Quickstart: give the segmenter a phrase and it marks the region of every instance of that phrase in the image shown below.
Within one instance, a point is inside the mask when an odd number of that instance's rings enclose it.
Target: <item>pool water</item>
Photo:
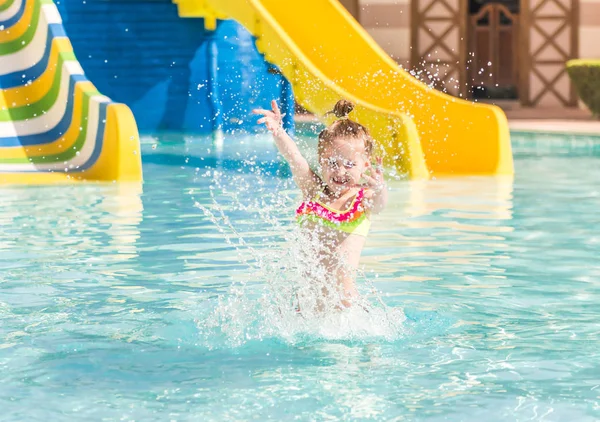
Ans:
[[[378,318],[350,317],[322,329],[293,318],[280,322],[267,297],[286,285],[277,269],[290,263],[288,235],[297,198],[287,170],[266,138],[226,138],[223,144],[206,139],[165,136],[144,139],[144,189],[134,186],[0,187],[0,407],[3,420],[432,420],[501,420],[590,421],[600,419],[600,143],[595,140],[515,135],[516,180],[477,178],[415,182],[390,180],[390,204],[374,223],[362,260],[361,289],[378,310]]]

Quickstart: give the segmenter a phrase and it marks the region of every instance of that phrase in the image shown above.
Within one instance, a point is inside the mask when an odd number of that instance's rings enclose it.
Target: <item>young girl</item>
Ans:
[[[387,192],[381,166],[382,162],[378,157],[375,171],[371,171],[371,161],[373,149],[373,140],[364,126],[347,118],[354,106],[349,101],[339,100],[332,112],[337,117],[336,121],[320,133],[318,139],[318,154],[321,171],[319,176],[311,169],[295,143],[282,127],[282,115],[275,101],[271,102],[272,110],[257,109],[252,111],[263,116],[257,123],[264,123],[273,136],[278,149],[290,165],[294,181],[303,193],[303,201],[297,210],[298,222],[312,233],[317,242],[319,260],[328,275],[334,279],[342,306],[349,307],[358,296],[355,281],[359,260],[370,226],[371,215],[381,212],[387,201]],[[333,294],[326,288],[321,289],[325,295]]]

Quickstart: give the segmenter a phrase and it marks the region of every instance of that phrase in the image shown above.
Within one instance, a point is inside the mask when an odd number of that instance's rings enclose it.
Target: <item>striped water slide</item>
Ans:
[[[37,184],[86,181],[140,182],[142,177],[137,126],[130,110],[126,105],[112,102],[109,98],[100,94],[87,78],[75,56],[70,42],[64,31],[60,15],[52,0],[0,0],[0,183],[22,183]]]

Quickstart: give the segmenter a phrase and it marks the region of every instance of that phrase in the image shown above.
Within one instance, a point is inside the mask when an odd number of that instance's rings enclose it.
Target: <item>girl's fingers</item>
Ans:
[[[274,100],[272,100],[271,103],[272,109],[275,115],[280,116],[281,114],[281,113],[276,101]]]
[[[375,169],[375,173],[379,176],[381,176],[383,173],[383,166],[382,161],[383,163],[382,157],[377,157],[376,160],[376,165],[372,167],[376,168]]]
[[[377,192],[381,191],[384,187],[385,185],[379,180],[369,176],[365,175],[363,175],[363,176],[367,182],[366,184],[358,185],[358,187],[365,189],[372,189],[376,192]]]
[[[379,184],[379,182],[371,176],[364,174],[361,176],[366,180],[368,185],[370,186],[374,186]]]
[[[256,109],[252,111],[254,112],[252,113],[262,115],[268,118],[272,118],[275,119],[276,117],[273,112],[272,112],[268,110],[260,109]]]
[[[265,117],[261,118],[257,121],[257,124],[261,124],[266,122],[267,118]]]

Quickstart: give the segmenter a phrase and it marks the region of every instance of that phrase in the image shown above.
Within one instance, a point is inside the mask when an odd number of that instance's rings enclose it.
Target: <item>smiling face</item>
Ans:
[[[361,139],[335,139],[323,148],[319,157],[322,170],[323,180],[331,191],[337,196],[341,195],[358,184],[363,173],[370,164],[368,155],[365,149],[365,142]]]

